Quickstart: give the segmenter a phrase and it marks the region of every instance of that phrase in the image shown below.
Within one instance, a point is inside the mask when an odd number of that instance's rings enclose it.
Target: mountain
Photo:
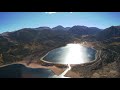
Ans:
[[[37,27],[39,28],[35,28],[35,30],[41,30],[52,29],[49,27]]]
[[[89,28],[84,26],[73,26],[72,29],[69,27],[64,28],[64,27],[59,25],[59,26],[52,28],[52,29],[48,27],[29,28],[24,28],[13,32],[9,32],[3,33],[0,35],[0,58],[3,63],[7,63],[21,60],[26,57],[31,55],[36,56],[38,58],[46,52],[55,48],[66,45],[66,44],[75,41],[73,40],[77,40],[79,41],[79,39],[78,39],[74,36],[74,32],[70,33],[69,32],[73,29],[75,29],[75,31],[79,30],[80,27],[81,32],[83,29],[83,33],[79,32],[79,35],[83,35],[87,33]],[[94,28],[95,30],[97,29],[95,28]],[[52,30],[53,29],[55,30]]]
[[[72,27],[65,27],[65,30],[67,31]]]
[[[101,29],[97,28],[93,27],[95,28],[91,27],[82,26],[76,25],[78,26],[73,26],[73,27],[69,29],[69,33],[72,33],[76,35],[90,35],[95,34],[101,31]]]
[[[104,29],[100,29],[96,27],[88,27],[93,30],[99,30],[97,31],[101,30],[100,31]]]
[[[11,32],[5,32],[1,34],[0,35],[2,36],[6,36]]]
[[[29,57],[29,60],[36,58],[36,60],[39,60],[40,57],[49,51],[58,47],[60,47],[66,45],[67,43],[74,42],[76,39],[77,41],[76,37],[73,36],[73,33],[69,33],[69,30],[72,28],[68,27],[64,28],[64,27],[59,25],[51,29],[52,28],[46,27],[30,28],[25,28],[12,32],[6,32],[1,34],[0,37],[0,64],[5,64],[15,62],[21,60],[26,59],[26,57]]]
[[[48,27],[28,28],[24,28],[13,32],[8,32],[0,34],[0,65],[9,64],[15,62],[23,61],[25,60],[28,66],[33,61],[40,64],[40,58],[51,50],[64,46],[69,43],[74,43],[72,42],[78,43],[82,43],[89,47],[91,47],[97,50],[96,56],[96,60],[94,62],[88,63],[81,65],[76,65],[72,66],[70,71],[79,74],[79,77],[120,77],[119,69],[120,67],[120,26],[112,26],[103,30],[100,29],[95,27],[78,26],[68,27],[64,27],[59,25],[59,26],[52,28],[52,29]],[[105,40],[106,40],[106,42],[102,42]],[[97,37],[97,41],[96,39]]]
[[[54,40],[52,39],[56,40],[57,40],[57,39],[61,41],[60,39],[66,40],[65,39],[71,36],[66,32],[67,31],[61,30],[56,29],[58,30],[52,30],[48,28],[46,29],[37,30],[25,28],[14,32],[9,33],[7,37],[8,38],[14,41],[24,43],[35,42],[39,41],[40,42],[48,40]],[[68,36],[65,36],[66,35]]]
[[[25,28],[12,32],[1,34],[0,39],[0,64],[4,64],[11,63],[17,61],[22,60],[27,57],[29,57],[29,60],[36,58],[36,60],[39,60],[39,58],[49,51],[55,48],[60,47],[65,45],[74,39],[70,34],[63,30],[52,30],[47,28],[47,29],[36,30],[33,28]]]
[[[98,33],[96,36],[98,40],[104,40],[117,37],[120,37],[120,26],[112,26],[108,28],[107,28],[104,30]]]
[[[65,28],[63,26],[59,25],[57,26],[52,28],[52,30],[65,30]]]

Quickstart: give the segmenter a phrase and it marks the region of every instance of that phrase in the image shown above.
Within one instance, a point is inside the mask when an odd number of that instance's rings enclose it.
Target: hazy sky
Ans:
[[[17,30],[23,28],[36,28],[42,26],[46,26],[53,27],[59,25],[66,26],[64,27],[78,25],[82,25],[90,27],[97,27],[103,29],[109,27],[113,25],[120,25],[120,12],[56,12],[58,13],[54,12],[0,12],[0,33],[8,31],[12,31]]]

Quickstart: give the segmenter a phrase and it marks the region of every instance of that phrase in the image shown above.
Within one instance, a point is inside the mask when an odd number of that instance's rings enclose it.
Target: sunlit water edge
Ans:
[[[70,43],[71,44],[67,44],[66,46],[55,49],[50,51],[40,59],[42,60],[49,63],[60,64],[67,64],[68,66],[68,67],[63,73],[59,75],[55,75],[51,77],[48,78],[70,78],[72,77],[67,77],[63,76],[67,74],[66,73],[70,70],[71,70],[71,68],[70,64],[81,64],[88,63],[92,62],[96,60],[96,53],[97,51],[93,48],[91,48],[85,47],[80,44],[76,44]],[[64,51],[62,54],[61,57],[59,56],[60,59],[58,60],[64,60],[61,62],[56,62],[52,61],[54,62],[49,61],[50,59],[45,60],[46,56],[47,56],[52,52],[57,51],[57,49],[64,49],[61,51]],[[92,60],[91,60],[88,58],[93,56],[90,55],[93,55],[94,53],[94,60],[92,57]],[[90,52],[89,50],[95,50],[92,52],[93,51]],[[58,51],[57,53],[60,55],[60,54]],[[65,51],[67,53],[63,54]],[[89,52],[87,52],[87,48],[88,50]],[[66,49],[66,51],[63,50]],[[72,60],[77,60],[75,61]],[[92,54],[89,54],[90,53]]]
[[[59,75],[55,75],[55,74],[53,71],[54,74],[51,75],[50,73],[50,76],[48,75],[49,76],[44,78],[72,78],[70,77],[65,77],[66,73],[70,70],[71,70],[71,68],[70,64],[82,64],[87,63],[94,61],[95,61],[95,59],[91,61],[84,60],[83,60],[84,58],[85,60],[86,58],[86,54],[85,57],[82,53],[86,51],[86,49],[82,46],[79,45],[81,44],[66,44],[68,45],[64,46],[65,48],[62,47],[60,48],[67,49],[66,54],[65,55],[67,56],[63,57],[65,61],[62,63],[55,62],[51,62],[49,63],[63,64],[67,64],[68,66],[68,67],[63,73]],[[36,72],[36,74],[32,74],[33,77],[41,77],[42,72],[41,74],[41,72]],[[32,72],[31,73],[36,69],[31,69],[33,68],[29,69],[31,68],[24,70],[24,73],[28,72]],[[82,60],[84,61],[81,62],[77,61],[73,61],[75,62],[73,63],[72,59],[73,60]],[[45,62],[44,57],[46,56],[51,52],[49,52],[44,56],[42,58]],[[79,59],[81,58],[80,57],[81,57],[84,56],[83,57],[83,59]],[[78,57],[76,56],[81,56],[79,57]],[[51,72],[52,71],[48,72],[51,73]],[[53,51],[56,49],[52,50]],[[80,55],[78,54],[81,53]],[[45,61],[48,62],[50,61]],[[5,67],[7,66],[6,64]],[[50,70],[49,68],[48,70]],[[59,52],[58,53],[59,55]],[[64,56],[64,53],[63,54]],[[69,61],[70,60],[72,61]]]
[[[58,48],[55,49],[50,51],[45,55],[41,58],[42,61],[50,63],[61,64],[82,64],[90,62],[94,60],[95,60],[96,52],[96,50],[92,48],[88,48],[83,46],[79,44],[67,44],[66,46]]]

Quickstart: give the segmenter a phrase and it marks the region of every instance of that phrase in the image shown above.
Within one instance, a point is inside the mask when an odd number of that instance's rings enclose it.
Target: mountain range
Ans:
[[[87,40],[92,41],[94,40],[95,42],[98,41],[102,41],[107,40],[107,41],[111,40],[113,42],[114,40],[119,41],[120,39],[120,26],[112,26],[103,30],[96,27],[90,27],[77,25],[72,27],[64,27],[60,25],[53,28],[47,27],[29,28],[25,28],[12,32],[7,32],[0,34],[0,64],[2,65],[8,63],[19,61],[27,58],[30,60],[34,59],[39,60],[39,58],[49,51],[55,48],[63,46],[67,44],[67,43],[71,43],[75,41],[81,41],[86,39],[84,38],[87,38]],[[82,36],[86,36],[88,37],[82,38],[80,37]]]
[[[9,38],[13,40],[15,39],[24,41],[24,39],[27,41],[29,41],[33,39],[33,38],[36,39],[35,37],[38,37],[39,35],[43,35],[39,37],[43,37],[47,38],[47,35],[48,37],[51,33],[54,37],[55,34],[60,33],[64,34],[66,33],[68,34],[77,37],[75,36],[89,35],[93,35],[95,36],[97,40],[101,40],[110,39],[112,37],[116,37],[118,36],[119,38],[120,34],[120,26],[112,26],[105,29],[100,29],[96,27],[90,27],[77,25],[72,27],[64,27],[60,25],[57,26],[52,28],[48,27],[44,26],[46,27],[30,28],[25,28],[12,32],[5,32],[1,34],[0,35],[1,36]]]
[[[109,39],[115,37],[120,37],[120,26],[112,26],[110,27],[105,29],[97,34],[96,36],[98,40],[102,40]]]
[[[75,43],[73,42],[84,43],[85,41],[86,45],[91,46],[95,49],[97,50],[96,59],[96,60],[97,61],[82,65],[76,65],[71,68],[70,72],[78,73],[79,77],[120,77],[119,69],[120,67],[120,26],[112,26],[105,29],[100,29],[96,27],[90,27],[77,25],[72,27],[64,27],[60,25],[55,27],[52,28],[48,27],[28,28],[24,28],[16,31],[10,32],[5,32],[1,34],[0,35],[0,65],[3,65],[21,61],[27,61],[27,65],[29,65],[32,61],[36,61],[39,64],[41,64],[40,59],[41,57],[51,50],[55,49],[56,48],[64,46],[69,43]]]
[[[47,30],[60,31],[68,31],[70,33],[80,35],[93,34],[94,34],[101,31],[103,29],[100,29],[96,27],[90,27],[77,25],[72,27],[64,27],[60,25],[57,26],[52,28],[44,26],[43,27],[33,28],[24,28],[10,33],[13,33],[18,31],[22,31],[26,30],[24,31],[29,30],[29,31],[32,30],[38,30],[36,31],[43,30]],[[1,34],[3,35],[5,35],[11,32],[5,32],[3,33]]]

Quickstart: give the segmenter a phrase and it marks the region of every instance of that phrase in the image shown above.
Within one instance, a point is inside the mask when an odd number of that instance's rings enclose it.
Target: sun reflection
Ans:
[[[66,47],[68,48],[68,52],[67,50],[66,55],[64,60],[64,64],[79,64],[84,63],[88,61],[87,52],[86,48],[82,46],[79,44],[68,44]]]
[[[50,78],[71,78],[69,77],[65,77],[66,74],[71,68],[70,64],[81,64],[89,62],[92,60],[94,60],[95,54],[95,50],[91,48],[85,47],[80,44],[72,43],[74,44],[67,44],[66,46],[59,48],[53,50],[48,53],[43,59],[47,61],[56,63],[61,64],[67,64],[68,66],[68,67],[63,73],[58,76],[56,75],[55,75]]]
[[[95,54],[95,50],[94,50],[90,48],[85,47],[80,44],[76,44],[72,43],[74,44],[67,44],[66,46],[59,48],[55,49],[51,51],[46,55],[44,55],[46,56],[42,59],[48,61],[48,62],[52,62],[62,64],[80,64],[90,62],[92,60],[94,60]]]

